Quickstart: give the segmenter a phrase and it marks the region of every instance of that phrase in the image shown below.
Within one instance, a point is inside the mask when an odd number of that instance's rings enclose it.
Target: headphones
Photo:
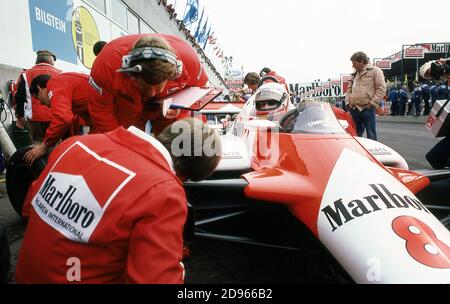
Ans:
[[[175,54],[165,49],[154,47],[143,47],[132,50],[129,54],[122,57],[122,67],[116,71],[122,73],[132,72],[137,73],[141,73],[143,69],[141,65],[134,63],[144,60],[149,60],[158,59],[171,64],[175,65],[177,69],[177,73],[174,78],[175,79],[179,78],[182,74],[183,70],[183,64],[181,60],[179,60]]]

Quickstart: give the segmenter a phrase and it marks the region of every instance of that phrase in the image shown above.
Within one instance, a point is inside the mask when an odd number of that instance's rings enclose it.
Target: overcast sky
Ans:
[[[200,15],[203,6],[226,57],[234,56],[234,68],[240,69],[242,64],[246,72],[254,71],[259,72],[263,66],[269,67],[285,78],[290,83],[311,81],[318,79],[338,78],[341,73],[352,72],[350,57],[355,51],[364,51],[371,58],[386,57],[401,50],[402,44],[412,44],[422,42],[450,42],[450,0],[411,1],[381,0],[364,1],[360,0],[314,0],[310,1],[290,0],[200,0]],[[177,11],[182,16],[186,0],[176,0]]]

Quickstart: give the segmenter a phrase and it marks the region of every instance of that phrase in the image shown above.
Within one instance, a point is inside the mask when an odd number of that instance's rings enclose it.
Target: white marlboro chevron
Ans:
[[[348,149],[344,149],[332,172],[322,199],[318,221],[319,238],[357,283],[450,283],[450,233],[422,204],[405,186],[372,161]]]
[[[51,227],[69,239],[78,242],[87,243],[102,219],[105,212],[116,197],[136,174],[114,162],[100,156],[80,142],[76,142],[56,161],[32,201],[32,206],[39,217]],[[100,182],[96,173],[100,168],[107,173]],[[73,154],[84,166],[72,166]]]
[[[105,210],[100,205],[92,193],[89,187],[82,176],[73,175],[58,173],[50,173],[41,187],[39,191],[33,199],[32,204],[36,212],[43,221],[68,238],[74,241],[87,243],[93,232],[102,218]]]

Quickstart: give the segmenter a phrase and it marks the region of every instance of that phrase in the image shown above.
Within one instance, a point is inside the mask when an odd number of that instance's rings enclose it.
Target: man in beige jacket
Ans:
[[[350,59],[352,62],[355,71],[352,82],[349,87],[346,96],[346,104],[350,109],[350,113],[356,125],[358,136],[362,136],[366,129],[368,139],[377,140],[375,112],[380,107],[379,103],[384,97],[386,90],[384,75],[382,71],[377,67],[372,66],[369,62],[369,59],[365,53],[361,52],[357,52],[352,55]]]

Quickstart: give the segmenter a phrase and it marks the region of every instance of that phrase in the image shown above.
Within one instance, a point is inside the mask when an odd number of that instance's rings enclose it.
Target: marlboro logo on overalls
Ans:
[[[44,222],[71,240],[87,243],[100,222],[108,206],[135,174],[122,166],[103,158],[82,144],[76,143],[65,152],[63,157],[58,160],[48,174],[39,191],[33,199],[32,204],[36,212]],[[77,159],[77,163],[84,166],[74,165],[73,159]],[[99,180],[99,175],[103,176]]]

